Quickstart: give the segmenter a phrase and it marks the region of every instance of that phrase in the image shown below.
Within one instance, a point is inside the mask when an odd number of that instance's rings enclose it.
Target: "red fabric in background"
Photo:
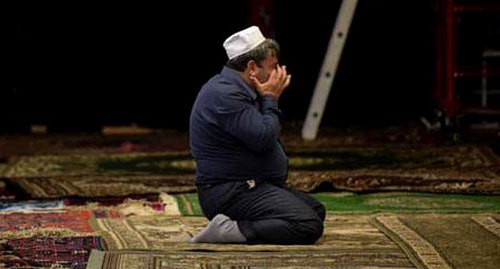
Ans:
[[[273,0],[250,0],[249,3],[250,16],[249,20],[251,25],[258,25],[260,29],[266,38],[274,38],[275,34],[274,24],[273,19]]]

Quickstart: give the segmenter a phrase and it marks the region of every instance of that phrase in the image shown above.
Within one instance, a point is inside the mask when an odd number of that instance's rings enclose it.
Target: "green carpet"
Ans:
[[[500,196],[476,195],[463,195],[441,194],[419,193],[389,192],[387,193],[361,194],[345,193],[320,193],[312,194],[316,199],[323,203],[329,212],[346,214],[347,213],[363,214],[382,213],[386,212],[391,213],[413,213],[417,214],[426,213],[471,213],[494,212],[500,212]],[[201,216],[202,214],[196,193],[174,195],[179,205],[181,213],[186,216]]]

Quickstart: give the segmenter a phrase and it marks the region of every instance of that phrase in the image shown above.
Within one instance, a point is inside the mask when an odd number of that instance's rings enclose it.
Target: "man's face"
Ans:
[[[256,76],[260,83],[262,83],[266,82],[269,78],[272,71],[275,70],[278,65],[279,64],[278,59],[275,55],[270,56],[266,57],[261,63],[259,67],[257,64],[257,71],[256,69],[257,76]]]

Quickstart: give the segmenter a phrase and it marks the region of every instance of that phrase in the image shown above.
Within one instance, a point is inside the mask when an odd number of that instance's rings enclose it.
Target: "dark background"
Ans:
[[[227,58],[221,44],[230,34],[249,26],[249,1],[181,1],[174,3],[124,3],[91,5],[72,3],[18,5],[10,8],[5,34],[6,38],[4,53],[6,71],[0,94],[0,119],[2,132],[26,132],[31,124],[47,124],[52,131],[99,131],[102,125],[127,125],[133,123],[148,127],[187,130],[190,107],[201,85],[221,69]],[[435,81],[435,28],[436,24],[435,1],[423,0],[359,0],[338,70],[322,122],[323,126],[383,126],[415,120],[435,108],[432,93]],[[312,95],[341,1],[284,1],[274,0],[272,16],[276,38],[282,47],[281,61],[293,76],[292,83],[279,102],[287,121],[303,121]]]

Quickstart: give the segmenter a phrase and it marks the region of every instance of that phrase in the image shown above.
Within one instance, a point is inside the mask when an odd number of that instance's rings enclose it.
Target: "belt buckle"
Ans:
[[[256,185],[256,184],[255,180],[251,179],[253,180],[247,180],[246,182],[248,185],[248,189],[253,189]]]

